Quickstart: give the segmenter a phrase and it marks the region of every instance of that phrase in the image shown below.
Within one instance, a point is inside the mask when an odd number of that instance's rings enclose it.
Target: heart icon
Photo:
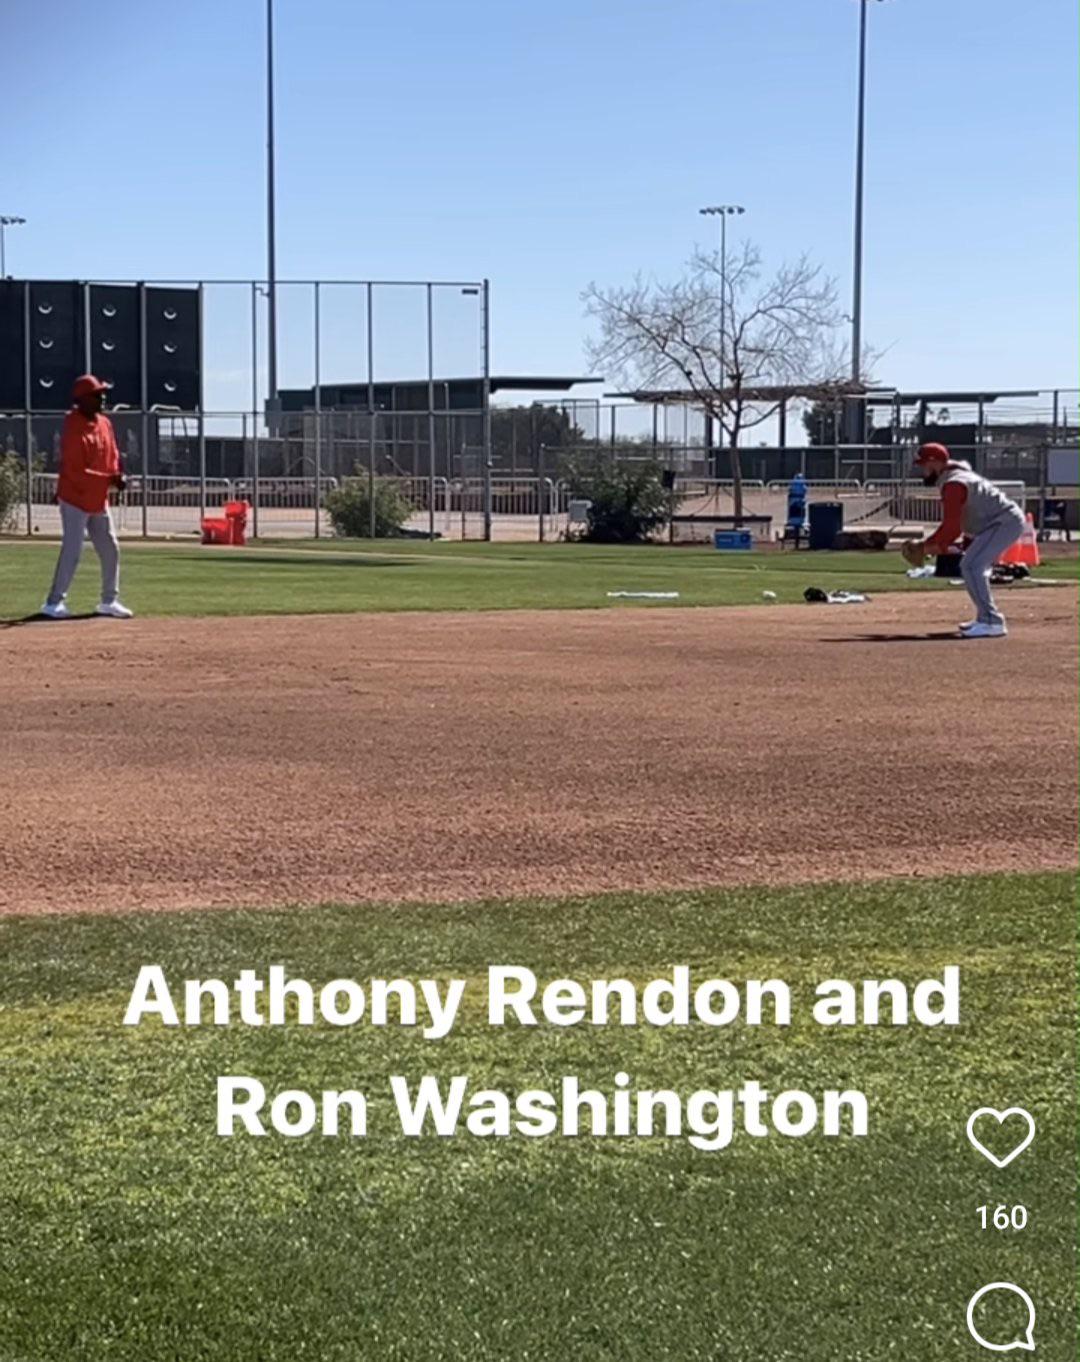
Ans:
[[[988,1107],[981,1107],[972,1113],[968,1120],[966,1130],[969,1141],[980,1153],[998,1168],[1002,1169],[1018,1157],[1033,1141],[1035,1134],[1035,1123],[1029,1112],[1022,1108],[1016,1107],[1000,1110]],[[984,1118],[995,1120],[1001,1128],[1009,1118],[1019,1118],[1026,1126],[1026,1133],[1006,1155],[999,1156],[986,1147],[975,1134],[975,1125]]]

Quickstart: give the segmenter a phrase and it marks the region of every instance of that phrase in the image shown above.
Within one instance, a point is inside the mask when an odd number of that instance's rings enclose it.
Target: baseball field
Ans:
[[[413,544],[376,552],[332,543],[214,552],[171,543],[125,548],[123,593],[135,620],[36,620],[55,545],[0,543],[0,1073],[0,1359],[4,1362],[523,1359],[936,1362],[968,1355],[964,1302],[987,1279],[1020,1282],[1038,1304],[1038,1356],[1073,1356],[1077,801],[1077,559],[1060,559],[1002,594],[1011,637],[966,643],[954,633],[968,601],[949,583],[908,581],[896,554],[726,557],[699,550]],[[150,963],[178,982],[282,967],[304,979],[482,979],[493,961],[525,965],[541,978],[656,980],[683,964],[701,978],[786,980],[798,996],[823,979],[893,978],[907,989],[956,965],[963,980],[960,1026],[768,1027],[491,1027],[475,1005],[437,1042],[410,1028],[122,1025],[136,974]],[[609,1094],[624,1073],[636,1089],[863,1090],[871,1107],[870,1139],[734,1138],[708,1151],[682,1137],[497,1139],[395,1132],[387,1075],[427,1075],[506,1093],[553,1086],[568,1073]],[[362,1088],[371,1093],[368,1138],[219,1136],[214,1082],[222,1074],[255,1075],[269,1092]],[[1003,1171],[978,1158],[964,1135],[971,1110],[1019,1105],[1036,1118],[1034,1148]],[[980,1230],[980,1206],[1024,1205],[1029,1230]],[[805,586],[866,592],[862,605],[806,605]],[[96,568],[87,555],[72,608],[93,610]]]

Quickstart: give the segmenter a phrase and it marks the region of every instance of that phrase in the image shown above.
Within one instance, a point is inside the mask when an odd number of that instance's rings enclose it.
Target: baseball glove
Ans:
[[[902,547],[902,556],[912,567],[923,567],[926,557],[925,543],[919,541],[906,541]]]

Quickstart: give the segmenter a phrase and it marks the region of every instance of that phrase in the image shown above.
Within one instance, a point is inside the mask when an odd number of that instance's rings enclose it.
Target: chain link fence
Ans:
[[[126,491],[114,499],[114,519],[120,535],[199,539],[202,519],[235,499],[250,503],[249,533],[265,539],[319,537],[333,533],[325,502],[328,493],[358,480],[392,483],[413,509],[403,528],[412,534],[464,540],[540,541],[557,539],[568,534],[569,492],[563,474],[566,460],[596,446],[544,451],[538,477],[485,468],[481,452],[465,443],[455,455],[452,436],[438,446],[439,467],[450,471],[434,475],[409,471],[429,449],[399,434],[377,438],[379,422],[358,422],[351,414],[331,436],[332,418],[326,419],[325,463],[313,453],[310,440],[268,441],[248,436],[246,449],[223,456],[208,442],[206,467],[231,469],[233,477],[204,471],[178,448],[176,436],[159,437],[154,457],[143,460],[138,415],[117,415],[117,435],[128,467],[168,468],[169,472],[129,473]],[[790,479],[805,468],[810,501],[841,501],[847,526],[873,528],[928,525],[940,518],[938,495],[907,477],[912,450],[881,457],[880,447],[830,450],[794,450],[748,451],[743,459],[742,514],[782,530]],[[733,479],[707,476],[695,450],[609,451],[614,461],[647,460],[671,471],[678,517],[688,525],[733,520],[736,502]],[[50,417],[44,441],[33,443],[30,456],[0,417],[0,449],[30,468],[23,499],[8,532],[33,536],[58,534],[56,453],[50,457],[49,439],[58,444],[59,417]],[[953,449],[1031,510],[1041,529],[1046,505],[1064,501],[1070,522],[1080,509],[1077,484],[1051,484],[1047,479],[1046,449],[997,461],[963,448]],[[673,540],[696,538],[691,527],[670,534]],[[775,472],[783,467],[782,477],[754,477],[754,471]]]
[[[261,538],[321,537],[331,532],[325,497],[358,479],[391,481],[412,507],[405,528],[415,534],[464,539],[550,540],[569,533],[566,465],[583,455],[655,464],[673,478],[681,514],[734,514],[733,452],[719,446],[716,425],[689,403],[553,398],[518,406],[493,404],[487,283],[289,281],[276,286],[274,384],[270,380],[271,319],[266,285],[250,280],[168,286],[197,291],[197,401],[191,411],[148,405],[144,399],[111,411],[129,482],[115,509],[120,534],[199,538],[202,520],[233,499],[250,503],[249,533]],[[866,398],[871,429],[865,444],[790,444],[788,434],[811,438],[813,422],[796,410],[748,431],[738,454],[744,513],[782,525],[787,483],[798,473],[808,480],[812,500],[841,500],[847,524],[927,524],[937,516],[936,499],[909,482],[913,451],[921,439],[939,439],[992,480],[1016,488],[1042,526],[1046,505],[1065,503],[1075,522],[1078,479],[1066,456],[1080,447],[1080,404],[1074,389],[948,402],[902,396]],[[25,408],[0,412],[0,450],[23,469],[21,503],[8,532],[47,536],[60,530],[55,499],[63,410],[42,408],[43,393],[62,391],[58,380],[37,392],[33,324],[26,331]],[[109,377],[95,318],[124,300],[104,284],[83,286],[85,352],[78,362]],[[153,290],[138,284],[143,315],[130,374],[146,373]],[[36,325],[31,287],[14,282],[7,287],[25,290],[26,316]],[[166,310],[155,324],[170,326]]]

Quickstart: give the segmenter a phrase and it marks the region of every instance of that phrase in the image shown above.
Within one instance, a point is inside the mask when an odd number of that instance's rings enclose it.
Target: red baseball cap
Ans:
[[[86,374],[77,378],[74,382],[72,390],[72,399],[75,400],[108,390],[113,386],[109,383],[104,381],[92,374]]]
[[[932,462],[949,462],[950,454],[946,446],[939,443],[924,443],[920,448],[914,462],[915,466],[924,466]]]

